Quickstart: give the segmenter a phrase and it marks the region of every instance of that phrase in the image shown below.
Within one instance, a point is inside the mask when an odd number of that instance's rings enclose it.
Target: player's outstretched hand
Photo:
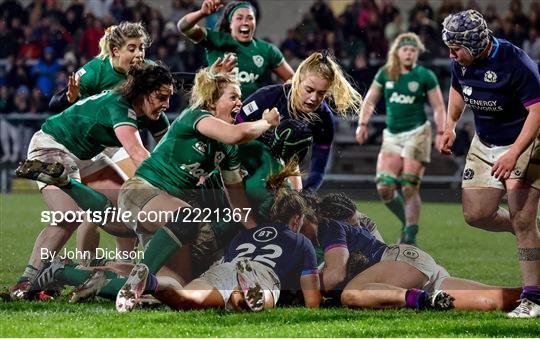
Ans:
[[[437,146],[437,148],[441,154],[447,155],[451,155],[452,153],[451,149],[454,143],[456,138],[456,134],[454,130],[450,129],[446,129],[439,139],[439,143]]]
[[[228,53],[223,57],[223,59],[219,58],[211,65],[210,70],[213,74],[224,73],[228,73],[232,71],[237,65],[237,58],[235,54],[233,53]]]
[[[264,110],[263,114],[262,115],[262,119],[266,120],[271,126],[273,128],[277,127],[279,125],[280,119],[280,114],[277,108],[273,107],[275,108],[269,109]]]
[[[218,11],[219,9],[223,7],[223,4],[222,0],[204,0],[201,6],[201,12],[206,16],[208,16]]]
[[[68,82],[68,87],[66,95],[69,102],[69,103],[73,103],[74,102],[78,99],[80,91],[80,78],[77,74],[73,73],[69,75]]]

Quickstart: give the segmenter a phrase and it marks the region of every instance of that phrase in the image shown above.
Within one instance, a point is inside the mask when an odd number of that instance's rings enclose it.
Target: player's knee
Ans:
[[[526,211],[519,211],[511,216],[511,222],[515,233],[518,240],[522,238],[525,239],[530,239],[531,233],[537,232],[536,218],[535,216],[525,212]]]
[[[412,185],[403,185],[401,189],[403,193],[403,195],[406,199],[414,196],[417,194],[418,194],[419,189],[418,186]]]
[[[198,222],[188,221],[183,218],[184,213],[179,213],[180,217],[178,219],[180,220],[175,220],[169,223],[165,227],[182,243],[193,243],[197,238],[199,233],[200,227],[200,223]],[[183,210],[188,209],[184,208]]]
[[[384,185],[378,185],[377,187],[377,191],[379,196],[383,202],[387,203],[393,200],[395,195],[396,190],[394,186]]]
[[[464,208],[463,215],[464,213],[464,218],[467,224],[474,227],[483,228],[487,226],[487,224],[491,222],[493,217],[493,213],[489,211],[480,209],[474,209]]]

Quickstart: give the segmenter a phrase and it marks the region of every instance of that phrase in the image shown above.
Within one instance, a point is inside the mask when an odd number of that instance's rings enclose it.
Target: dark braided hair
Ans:
[[[303,198],[311,209],[312,213],[307,214],[306,217],[307,218],[311,221],[316,223],[318,222],[317,217],[319,214],[319,209],[320,199],[317,195],[317,194],[309,190],[307,190],[303,189],[300,193]]]
[[[118,86],[116,90],[121,96],[131,103],[140,96],[147,95],[160,89],[162,85],[174,85],[175,81],[168,68],[160,63],[155,65],[145,64],[138,64],[132,65],[128,71],[127,79]]]
[[[324,197],[321,201],[319,205],[318,211],[319,215],[325,218],[332,219],[340,221],[345,221],[355,215],[356,211],[356,206],[352,200],[346,195],[342,193],[331,193]]]

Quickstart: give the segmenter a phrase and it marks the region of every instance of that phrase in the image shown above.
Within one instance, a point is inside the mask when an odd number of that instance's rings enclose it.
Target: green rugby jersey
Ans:
[[[197,185],[201,176],[206,176],[216,169],[231,171],[240,168],[237,145],[227,145],[203,135],[197,131],[196,125],[202,118],[214,116],[209,112],[204,110],[188,108],[182,112],[178,118],[173,122],[169,130],[151,154],[149,158],[144,161],[137,170],[135,175],[146,180],[155,186],[176,197],[183,198],[189,193],[185,190],[202,189]]]
[[[75,73],[80,77],[80,93],[79,99],[83,99],[92,95],[97,94],[105,90],[111,89],[119,83],[126,79],[127,75],[114,69],[110,56],[103,59],[96,57],[87,63]],[[148,60],[143,61],[148,64],[155,64],[155,62]]]
[[[128,102],[116,92],[102,92],[77,102],[59,114],[49,117],[42,126],[42,130],[46,133],[52,136],[81,160],[87,160],[97,155],[107,147],[118,147],[122,146],[120,142],[117,138],[114,129],[120,126],[127,125],[138,128],[137,115]]]
[[[267,146],[256,140],[250,142],[239,146],[239,156],[242,168],[247,172],[247,176],[244,180],[246,195],[251,206],[257,214],[257,220],[261,222],[268,221],[269,212],[273,201],[274,194],[266,188],[266,181],[269,176],[277,174],[283,169],[283,165],[281,161],[276,159],[270,152]]]
[[[227,32],[207,30],[207,38],[201,42],[206,50],[207,59],[208,65],[212,65],[219,57],[223,58],[226,53],[231,52],[236,54],[238,65],[234,70],[241,85],[242,99],[244,99],[261,87],[265,85],[262,81],[265,73],[276,68],[284,62],[284,58],[280,50],[272,44],[258,39],[254,39],[248,43],[242,43],[236,40]]]
[[[435,74],[430,70],[417,64],[410,72],[400,75],[397,81],[393,81],[389,80],[383,67],[376,74],[374,81],[383,88],[387,114],[386,124],[391,133],[398,133],[411,130],[425,123],[427,118],[424,108],[425,103],[428,101],[427,92],[439,85]]]

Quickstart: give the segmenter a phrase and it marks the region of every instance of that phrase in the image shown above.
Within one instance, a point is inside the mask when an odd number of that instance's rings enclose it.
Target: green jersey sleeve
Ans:
[[[425,89],[426,91],[427,92],[431,90],[439,85],[439,83],[436,76],[432,70],[426,69],[425,75],[424,78]]]
[[[108,108],[113,129],[115,129],[121,126],[128,125],[138,129],[137,117],[136,113],[123,98],[118,98],[118,105],[110,105]]]
[[[276,46],[272,44],[268,44],[269,46],[269,53],[268,51],[269,56],[269,60],[270,68],[274,69],[280,66],[284,61],[284,57],[282,53]]]
[[[237,145],[233,145],[223,144],[223,150],[225,154],[225,158],[224,159],[220,164],[220,168],[223,170],[230,171],[238,169],[240,166],[240,162],[238,153],[239,153]]]
[[[374,82],[378,84],[379,86],[384,87],[385,83],[387,79],[386,77],[386,73],[383,67],[381,67],[378,71],[374,78]]]

